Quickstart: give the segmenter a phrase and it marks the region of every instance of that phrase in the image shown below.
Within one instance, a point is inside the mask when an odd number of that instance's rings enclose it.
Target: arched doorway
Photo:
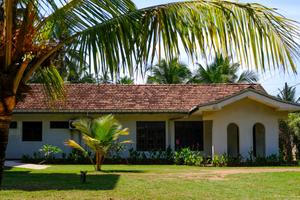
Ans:
[[[228,156],[234,157],[238,157],[239,153],[239,128],[236,124],[232,123],[228,125],[227,130],[227,152]]]
[[[264,125],[260,123],[256,123],[253,127],[253,153],[255,157],[265,157],[265,129]]]

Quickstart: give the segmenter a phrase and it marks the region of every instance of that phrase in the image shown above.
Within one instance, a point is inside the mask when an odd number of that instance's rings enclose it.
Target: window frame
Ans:
[[[194,151],[204,151],[204,122],[202,121],[175,121],[174,124],[174,138],[175,150],[177,151],[183,148],[188,148]],[[187,127],[189,127],[191,132],[189,136],[185,133]],[[192,145],[190,142],[187,137],[188,137],[191,136],[194,143]],[[177,143],[177,139],[178,139],[180,143],[178,145]],[[181,138],[183,137],[187,138],[184,140]],[[185,129],[184,133],[181,129]],[[198,131],[199,131],[197,134],[196,130],[199,129]],[[182,140],[184,141],[180,141],[180,137]],[[199,141],[194,141],[197,140]],[[184,143],[186,144],[181,144]]]
[[[166,149],[166,139],[167,141],[166,132],[166,122],[164,121],[136,121],[136,150],[139,151],[165,151]],[[158,127],[153,126],[154,130],[149,129],[149,126],[151,129],[151,124],[156,124],[157,126]],[[155,128],[158,129],[163,128],[157,133],[152,133],[156,131]],[[152,145],[150,142],[152,139]],[[152,146],[152,147],[149,146],[153,145]],[[140,132],[143,131],[145,132]],[[158,146],[153,146],[156,145]]]
[[[70,122],[68,121],[50,121],[49,124],[49,128],[52,129],[69,129],[70,127]],[[58,126],[54,127],[51,126],[55,124],[53,123],[59,124]],[[66,125],[68,126],[63,126]],[[65,123],[67,124],[64,124]]]
[[[42,142],[43,140],[43,121],[23,121],[22,124],[22,142]],[[24,125],[29,123],[39,123],[39,125],[38,129],[40,129],[39,137],[35,139],[32,137],[33,133],[31,133],[31,136],[27,136],[27,139],[24,135],[25,131],[24,127],[26,126]],[[35,129],[34,131],[36,131]],[[34,134],[36,134],[35,132]]]

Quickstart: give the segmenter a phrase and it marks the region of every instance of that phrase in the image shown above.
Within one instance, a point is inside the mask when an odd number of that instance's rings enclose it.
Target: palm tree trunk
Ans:
[[[4,168],[5,154],[8,141],[9,126],[11,121],[11,114],[7,113],[0,113],[0,187],[2,186],[3,172]]]
[[[100,153],[99,151],[96,151],[96,171],[101,171],[101,165],[100,167],[101,163],[101,161],[100,158],[101,160],[100,156],[101,158]]]
[[[101,151],[97,151],[96,154],[96,171],[101,171],[101,166],[104,160],[104,156],[102,152]]]

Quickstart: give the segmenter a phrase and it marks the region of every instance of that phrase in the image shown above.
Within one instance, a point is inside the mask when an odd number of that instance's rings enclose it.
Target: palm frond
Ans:
[[[82,152],[85,156],[88,155],[88,152],[76,142],[73,140],[68,140],[64,142],[64,144],[70,147],[78,150]]]
[[[285,69],[289,68],[295,71],[295,65],[292,58],[299,59],[299,45],[296,41],[299,36],[299,29],[297,23],[284,17],[276,12],[275,9],[271,9],[258,4],[247,4],[225,1],[203,1],[199,0],[180,3],[171,3],[167,5],[154,7],[149,9],[145,9],[145,13],[142,19],[145,26],[145,39],[141,39],[143,42],[141,53],[143,55],[148,55],[149,51],[147,45],[152,42],[157,44],[159,38],[162,38],[163,44],[164,54],[168,57],[178,53],[178,43],[182,42],[186,53],[192,58],[197,56],[197,52],[201,52],[206,57],[211,54],[236,55],[239,61],[246,66],[261,66],[264,70],[265,62],[270,61],[272,67],[279,66]]]
[[[131,140],[123,140],[125,141],[121,141],[120,144],[132,144],[134,142]]]
[[[179,45],[182,44],[185,52],[194,60],[200,57],[219,54],[228,55],[236,55],[237,60],[245,66],[265,69],[266,62],[270,66],[296,70],[295,59],[299,59],[299,45],[297,41],[299,37],[299,28],[297,23],[282,16],[273,9],[255,3],[249,4],[216,0],[199,0],[165,4],[137,10],[131,1],[127,0],[113,1],[106,0],[102,1],[91,0],[82,2],[73,0],[75,3],[70,6],[66,2],[57,13],[46,18],[47,25],[41,27],[40,34],[49,29],[48,25],[57,28],[66,27],[72,35],[61,42],[83,54],[89,52],[83,56],[96,73],[100,71],[110,72],[112,79],[123,70],[127,69],[132,75],[133,69],[140,69],[148,62],[152,63],[157,53],[169,59],[179,56],[180,50]]]
[[[93,138],[86,135],[82,135],[84,136],[82,137],[85,143],[88,147],[94,151],[96,151],[100,149],[102,149],[102,145],[99,145],[102,143],[98,140]]]
[[[257,74],[255,72],[247,70],[247,71],[242,72],[238,78],[239,79],[235,82],[240,83],[256,83],[258,80]]]
[[[93,133],[91,131],[91,119],[87,118],[79,118],[81,119],[74,120],[72,123],[73,126],[83,134],[89,136],[93,136]]]
[[[35,72],[35,75],[31,81],[33,83],[37,83],[35,82],[42,83],[46,93],[47,93],[48,98],[49,97],[54,101],[60,99],[64,99],[66,91],[65,90],[64,86],[64,82],[60,75],[55,66],[51,66],[37,69],[39,70]]]
[[[280,99],[284,101],[292,102],[296,103],[300,100],[298,99],[296,99],[296,87],[292,86],[289,86],[286,82],[283,88],[284,89],[277,89],[279,90],[279,94],[276,96]]]
[[[70,140],[70,139],[66,141],[65,140],[64,144],[70,147],[78,150],[83,153],[84,156],[89,158],[90,161],[93,165],[94,163],[93,159],[89,156],[88,151],[87,151],[76,142],[74,140]]]

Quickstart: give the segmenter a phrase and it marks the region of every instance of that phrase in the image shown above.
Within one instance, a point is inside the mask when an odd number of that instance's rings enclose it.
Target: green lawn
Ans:
[[[44,170],[32,170],[16,168],[12,168],[5,171],[4,188],[0,193],[0,199],[73,199],[71,200],[80,199],[300,199],[300,168],[294,167],[281,168],[283,167],[264,168],[204,168],[184,166],[164,165],[103,165],[103,172],[95,173],[92,166],[86,165],[54,165],[49,168]],[[79,182],[79,170],[89,170],[86,185]],[[265,171],[271,169],[273,172],[247,173],[249,171]],[[276,170],[298,170],[287,172],[274,172]]]

